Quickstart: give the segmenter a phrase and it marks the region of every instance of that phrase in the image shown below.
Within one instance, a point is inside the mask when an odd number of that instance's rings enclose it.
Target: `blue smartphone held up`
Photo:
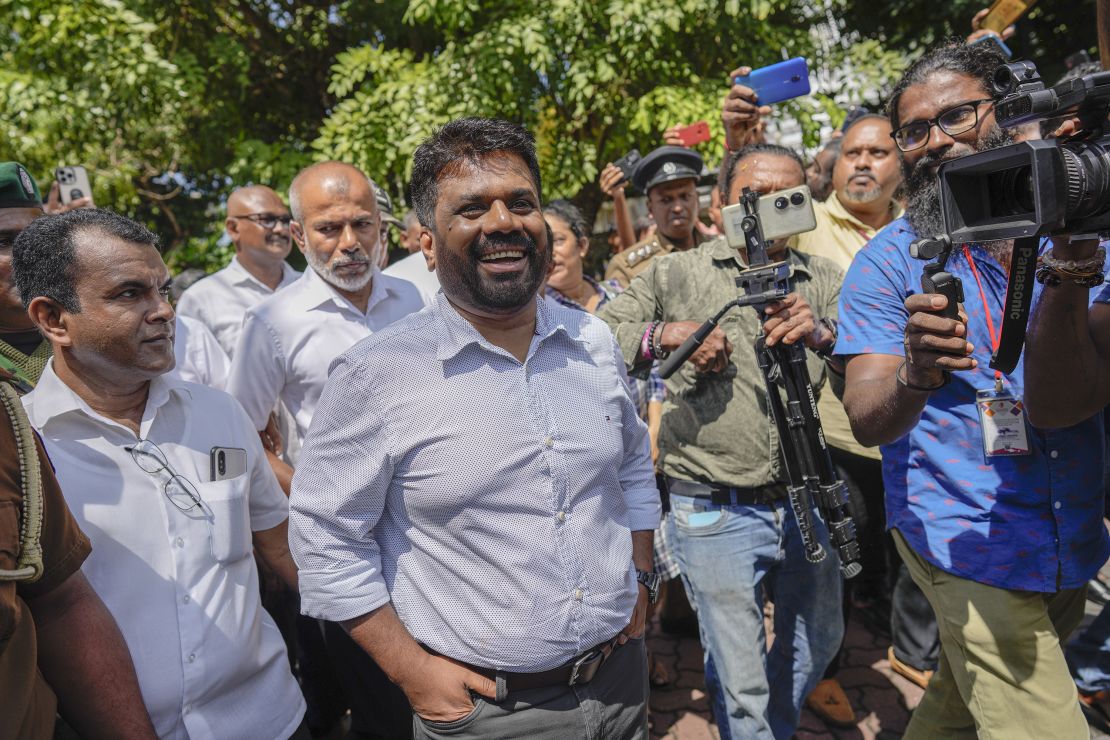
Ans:
[[[768,105],[781,102],[811,93],[806,59],[801,56],[792,59],[754,70],[748,76],[736,76],[733,83],[744,85],[753,89],[757,95],[757,102],[761,105]]]

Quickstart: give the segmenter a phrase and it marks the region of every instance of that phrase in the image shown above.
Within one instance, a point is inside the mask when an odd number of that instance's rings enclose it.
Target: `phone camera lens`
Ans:
[[[789,203],[786,197],[781,196],[775,199],[774,205],[776,209],[782,210],[787,208]]]
[[[217,457],[218,472],[223,475],[226,471],[225,453],[220,452]]]
[[[790,201],[793,205],[798,206],[802,205],[805,201],[805,196],[800,192],[794,192],[790,197]]]

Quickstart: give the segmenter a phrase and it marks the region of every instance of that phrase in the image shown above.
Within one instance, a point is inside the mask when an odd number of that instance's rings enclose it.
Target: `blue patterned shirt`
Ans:
[[[919,422],[905,437],[881,447],[888,527],[897,527],[916,552],[940,569],[971,580],[1006,589],[1051,592],[1083,586],[1110,556],[1110,539],[1102,522],[1103,427],[1101,414],[1064,430],[1027,429],[1032,454],[1021,457],[984,457],[975,392],[994,387],[994,371],[988,368],[992,343],[984,313],[984,302],[963,250],[955,250],[947,268],[963,282],[969,336],[979,368],[952,374],[951,383],[931,394]],[[904,355],[904,328],[908,315],[902,303],[911,293],[919,293],[924,262],[909,257],[908,246],[915,236],[906,219],[898,219],[874,237],[856,257],[846,277],[840,300],[840,337],[835,351],[842,355],[872,354]],[[973,244],[970,248],[997,331],[1006,294],[1007,274],[985,249]],[[1004,376],[1005,389],[1020,399],[1023,392],[1023,365],[1020,360],[1013,374]],[[1034,301],[1043,287],[1035,284]]]
[[[538,300],[536,332],[524,363],[484,339],[439,293],[431,305],[358,343],[335,362],[303,448],[290,501],[290,545],[299,568],[302,611],[334,622],[358,617],[390,602],[413,637],[441,654],[482,667],[529,672],[550,669],[612,637],[629,623],[638,593],[632,557],[632,530],[654,530],[660,522],[660,502],[652,468],[647,431],[630,398],[622,356],[606,324],[589,314]]]

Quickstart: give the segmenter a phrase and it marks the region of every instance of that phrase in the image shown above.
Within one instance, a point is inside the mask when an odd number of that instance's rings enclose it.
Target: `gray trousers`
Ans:
[[[533,740],[644,740],[648,739],[647,714],[648,683],[646,651],[642,637],[617,648],[589,684],[574,687],[558,686],[508,693],[503,701],[496,701],[474,694],[475,708],[468,716],[452,722],[432,722],[413,715],[413,739],[459,738],[466,740],[508,740],[522,738]]]

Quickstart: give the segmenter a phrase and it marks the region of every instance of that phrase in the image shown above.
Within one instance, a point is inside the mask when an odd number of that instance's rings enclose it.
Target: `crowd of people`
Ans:
[[[858,110],[808,164],[797,151],[767,140],[768,108],[747,85],[733,84],[722,101],[723,160],[716,174],[670,130],[630,173],[610,163],[598,183],[614,205],[613,254],[601,271],[590,270],[591,226],[571,201],[544,201],[534,137],[516,123],[469,117],[445,123],[415,151],[404,216],[367,174],[345,161],[306,166],[282,194],[261,183],[236,189],[226,200],[225,231],[236,252],[227,267],[201,278],[170,275],[156,233],[85,198],[64,205],[16,162],[0,162],[0,738],[97,737],[126,738],[647,738],[649,692],[674,680],[645,646],[645,626],[659,612],[663,630],[694,631],[704,649],[706,688],[721,738],[791,738],[807,705],[833,727],[855,726],[857,713],[836,678],[850,614],[890,632],[890,667],[925,690],[906,737],[1087,738],[1089,722],[1106,721],[1110,681],[1110,609],[1069,644],[1110,547],[1104,516],[1104,410],[1110,402],[1110,288],[1103,289],[1106,249],[1091,237],[1044,239],[1027,347],[1012,373],[989,369],[1006,298],[1012,241],[958,244],[946,268],[964,282],[964,299],[953,319],[945,295],[922,293],[924,263],[909,254],[914,239],[944,233],[937,173],[941,163],[1043,135],[1039,128],[1005,129],[996,119],[991,79],[1005,58],[976,34],[929,49],[905,71],[880,114]],[[862,574],[846,582],[819,507],[810,511],[825,560],[809,558],[756,346],[801,345],[828,447],[856,523]],[[729,312],[668,379],[659,366],[737,293],[749,250],[727,237],[722,211],[752,192],[766,195],[809,185],[816,227],[767,242],[768,258],[783,265],[793,291],[775,302]],[[648,216],[633,220],[625,188],[643,193]],[[1018,439],[997,442],[1001,413]],[[308,267],[300,273],[287,261],[295,244]],[[709,181],[709,207],[702,208],[698,184]],[[391,240],[406,254],[389,264]]]

